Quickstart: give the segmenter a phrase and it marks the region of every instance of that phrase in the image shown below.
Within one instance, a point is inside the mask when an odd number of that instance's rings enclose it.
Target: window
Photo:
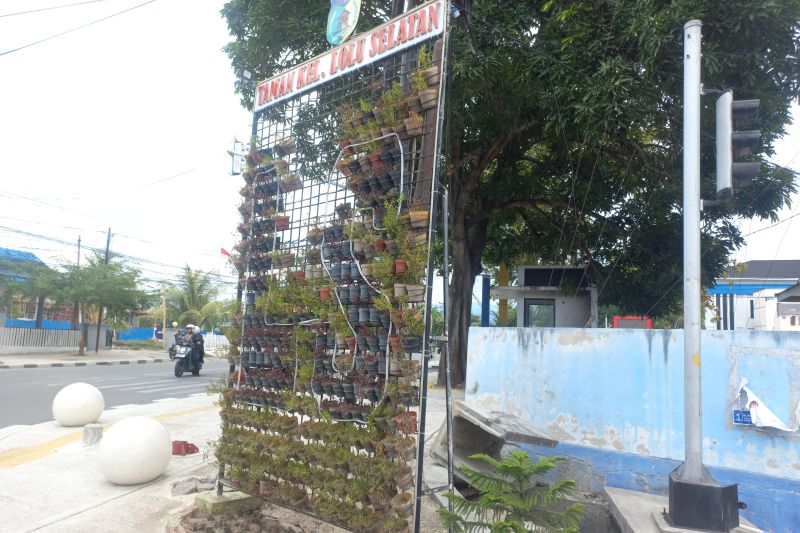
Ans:
[[[526,327],[555,327],[555,299],[525,299],[524,304],[524,323]]]
[[[749,302],[750,306],[750,318],[753,319],[755,318],[754,313],[754,300],[751,299]]]

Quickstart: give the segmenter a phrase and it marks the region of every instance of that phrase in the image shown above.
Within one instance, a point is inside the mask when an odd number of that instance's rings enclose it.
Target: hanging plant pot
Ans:
[[[323,236],[323,232],[321,228],[312,228],[308,230],[307,236],[307,240],[309,244],[315,245],[319,245],[322,241]]]
[[[347,168],[353,173],[358,172],[361,170],[361,165],[359,161],[360,160],[352,159],[354,160],[350,160],[347,164]]]
[[[284,231],[289,229],[290,223],[290,216],[276,216],[272,219],[274,223],[274,229],[277,231]]]
[[[415,248],[419,246],[423,246],[427,244],[428,235],[425,229],[419,230],[413,230],[413,232],[409,232],[407,236],[407,243],[410,248]]]
[[[330,288],[328,287],[321,287],[319,291],[319,296],[322,301],[326,301],[330,299],[331,293]]]
[[[351,353],[355,351],[356,341],[356,337],[352,336],[348,336],[350,337],[345,337],[344,340],[346,347]]]
[[[406,411],[394,417],[398,429],[408,435],[413,434],[417,432],[417,413],[414,411]]]
[[[401,353],[401,343],[399,335],[390,335],[388,338],[388,345],[392,352],[397,353]]]
[[[420,302],[424,301],[426,289],[426,285],[406,285],[406,289],[409,302]]]
[[[434,65],[427,68],[423,69],[419,71],[419,75],[426,79],[428,86],[437,85],[439,82],[440,77],[439,74],[439,69],[438,65]]]
[[[413,228],[427,228],[429,220],[429,210],[410,210],[408,214],[409,214],[410,226]]]
[[[371,263],[363,263],[365,264],[361,264],[361,268],[363,275],[369,277],[373,276],[373,271],[374,265]],[[374,248],[373,250],[373,257],[374,255]]]
[[[419,97],[422,109],[425,110],[431,109],[437,106],[438,102],[438,90],[434,88],[435,89],[428,89],[420,92]]]
[[[278,142],[275,148],[276,153],[280,156],[293,154],[295,150],[295,142],[292,137],[288,137]]]
[[[398,243],[393,239],[388,239],[390,240],[385,240],[386,252],[391,255],[395,255],[398,251]]]
[[[349,289],[346,285],[339,288],[338,293],[339,300],[341,304],[345,305],[350,303]]]
[[[408,285],[404,284],[395,283],[393,287],[393,295],[396,297],[403,296],[407,295],[407,286]]]
[[[405,127],[407,135],[412,137],[422,134],[422,122],[421,118],[418,120],[409,118],[404,120]]]
[[[422,106],[418,95],[411,95],[406,100],[407,104],[409,113],[414,112],[418,113],[422,111]]]
[[[394,274],[402,274],[408,271],[408,265],[406,259],[399,258],[394,260]]]
[[[302,183],[300,175],[296,173],[291,173],[282,179],[280,183],[280,189],[284,192],[292,192],[298,190],[302,187]]]

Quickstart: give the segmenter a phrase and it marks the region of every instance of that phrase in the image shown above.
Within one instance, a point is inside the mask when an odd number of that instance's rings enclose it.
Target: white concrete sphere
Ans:
[[[86,383],[73,383],[61,389],[53,399],[52,412],[55,419],[63,426],[71,427],[84,425],[97,421],[104,409],[104,398],[101,392],[95,387]]]
[[[114,424],[105,434],[99,446],[99,458],[101,471],[108,481],[120,485],[133,485],[145,483],[156,479],[164,472],[171,458],[172,448],[170,435],[162,424],[148,417],[134,416],[122,420]]]

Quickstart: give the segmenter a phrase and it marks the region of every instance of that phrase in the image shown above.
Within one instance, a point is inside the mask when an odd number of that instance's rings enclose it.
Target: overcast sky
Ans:
[[[231,276],[220,247],[230,250],[236,241],[238,193],[243,179],[229,176],[231,161],[226,153],[235,138],[248,140],[251,118],[233,93],[234,77],[227,58],[220,50],[230,38],[219,14],[223,0],[101,0],[78,6],[13,16],[7,14],[73,3],[81,0],[1,0],[0,15],[0,246],[30,251],[49,263],[76,259],[76,248],[52,240],[76,243],[80,234],[84,246],[104,248],[106,229],[113,230],[111,250],[143,260],[134,264],[150,279],[173,279],[183,265]],[[755,234],[736,256],[738,260],[800,258],[793,236],[800,227],[800,217]],[[800,170],[800,134],[796,125],[790,128],[794,135],[780,143],[774,162]],[[16,51],[4,53],[125,10],[130,11],[56,38]],[[744,233],[755,232],[771,223],[745,220],[740,225]],[[779,213],[782,220],[800,212],[798,197],[791,208]]]

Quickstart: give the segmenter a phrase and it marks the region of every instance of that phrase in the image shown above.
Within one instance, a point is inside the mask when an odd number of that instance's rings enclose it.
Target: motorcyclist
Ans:
[[[204,361],[204,338],[199,332],[195,331],[198,328],[191,324],[186,325],[186,332],[184,336],[184,341],[189,343],[192,349],[191,354],[191,358],[192,366],[195,367],[198,362],[202,365]]]

